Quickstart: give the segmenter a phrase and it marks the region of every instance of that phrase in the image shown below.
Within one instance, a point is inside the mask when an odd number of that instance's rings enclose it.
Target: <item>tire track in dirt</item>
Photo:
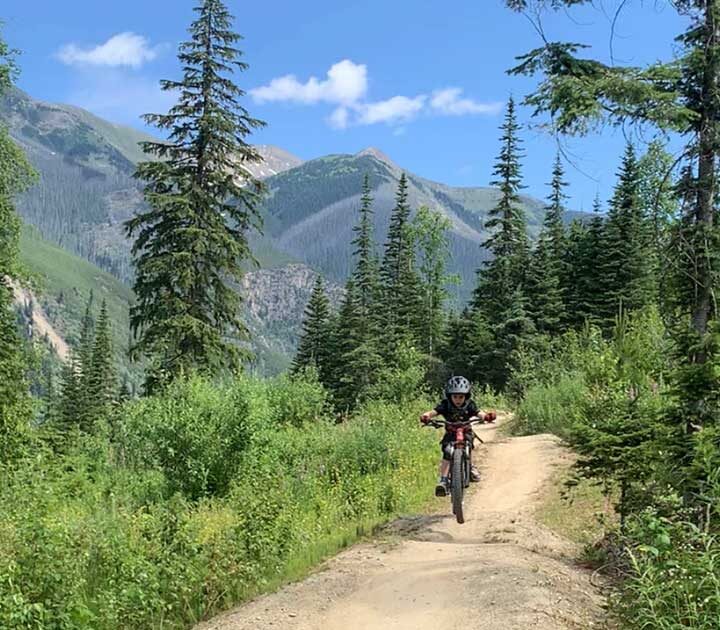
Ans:
[[[449,501],[443,504],[449,513],[402,518],[389,525],[377,540],[361,543],[331,559],[307,579],[260,598],[198,626],[196,630],[246,630],[262,628],[280,628],[284,630],[435,630],[448,624],[468,630],[572,629],[598,627],[602,618],[602,597],[590,583],[590,572],[573,564],[578,548],[537,523],[533,516],[541,492],[558,466],[566,465],[567,456],[555,437],[544,435],[495,440],[495,427],[485,426],[478,430],[487,444],[476,451],[476,461],[481,464],[482,480],[465,500],[466,524],[458,525],[450,513]]]

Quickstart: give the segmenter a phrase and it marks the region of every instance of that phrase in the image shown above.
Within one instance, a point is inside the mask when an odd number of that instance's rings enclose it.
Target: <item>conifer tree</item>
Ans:
[[[542,232],[532,255],[527,281],[528,311],[539,333],[553,336],[558,334],[565,319],[562,295],[561,279],[557,272],[556,262],[553,258],[552,248],[547,233]]]
[[[410,207],[408,203],[407,179],[404,173],[400,177],[396,198],[396,204],[392,211],[380,274],[382,284],[384,317],[383,328],[384,347],[386,357],[392,360],[392,356],[403,339],[412,341],[417,338],[416,330],[417,312],[420,307],[419,294],[419,284],[415,267],[414,239],[409,221]]]
[[[87,301],[85,311],[81,322],[81,326],[79,342],[79,356],[81,365],[85,366],[89,377],[89,370],[92,360],[92,355],[94,343],[95,327],[95,320],[93,314],[94,292],[91,290]]]
[[[97,322],[91,363],[89,371],[88,406],[90,414],[90,425],[84,428],[90,431],[98,419],[104,419],[108,417],[113,404],[117,399],[118,387],[117,376],[114,364],[110,325],[105,299],[103,301]]]
[[[91,289],[88,299],[83,317],[81,321],[81,325],[78,350],[79,386],[79,391],[81,396],[86,396],[86,399],[81,406],[84,410],[89,411],[90,402],[89,397],[93,354],[93,349],[95,341],[95,319],[93,313],[94,294]],[[87,424],[84,419],[81,423],[83,425]]]
[[[245,93],[228,77],[232,72],[247,69],[236,46],[241,37],[231,30],[232,18],[221,0],[201,0],[190,28],[190,41],[180,44],[178,56],[184,73],[181,81],[162,81],[161,88],[178,93],[178,101],[167,114],[147,114],[145,121],[168,133],[167,141],[143,143],[143,150],[159,159],[138,164],[136,176],[145,183],[145,197],[149,208],[125,223],[127,235],[135,238],[133,249],[137,273],[134,287],[138,302],[131,311],[131,326],[138,339],[134,351],[150,356],[152,363],[147,385],[151,388],[173,379],[183,372],[198,370],[212,373],[237,367],[242,354],[236,341],[247,339],[248,332],[239,318],[240,298],[229,282],[240,280],[244,262],[251,258],[247,233],[261,224],[257,207],[261,186],[246,165],[262,159],[246,141],[248,134],[265,124],[251,116],[237,101]]]
[[[518,134],[519,126],[516,118],[514,101],[511,96],[508,102],[504,123],[501,127],[501,150],[493,170],[495,178],[490,184],[499,188],[500,196],[498,202],[490,211],[485,226],[490,235],[483,245],[491,255],[491,259],[486,263],[474,296],[474,307],[484,309],[487,319],[492,320],[493,314],[504,311],[508,307],[510,297],[518,287],[523,285],[529,257],[529,243],[527,235],[525,216],[520,203],[519,192],[521,188],[520,161],[522,155]]]
[[[350,409],[361,399],[363,394],[374,382],[374,378],[382,363],[375,328],[363,324],[360,292],[355,284],[355,280],[351,277],[346,285],[345,296],[341,306],[333,336],[334,340],[333,348],[336,358],[332,361],[333,371],[332,385],[337,406],[343,409]]]
[[[303,331],[292,367],[293,372],[298,372],[304,368],[313,367],[317,369],[320,380],[323,384],[328,385],[328,378],[330,371],[330,362],[331,326],[328,300],[326,295],[322,278],[318,275],[311,295],[305,310],[303,325]]]
[[[461,374],[473,380],[474,374],[471,374],[471,359],[469,351],[472,332],[472,317],[474,312],[466,307],[461,313],[453,312],[449,313],[446,322],[446,328],[439,351],[445,365],[448,375]]]
[[[492,353],[486,362],[487,381],[496,389],[503,389],[512,374],[513,369],[517,367],[520,353],[528,344],[532,343],[536,333],[535,326],[526,309],[526,300],[520,286],[511,295],[506,310],[501,313],[497,323],[492,330],[494,340]]]
[[[542,228],[531,262],[528,280],[528,312],[532,317],[538,332],[551,335],[559,334],[566,319],[565,311],[563,279],[566,275],[565,258],[567,247],[563,218],[565,212],[564,203],[567,196],[563,191],[567,185],[563,178],[564,174],[559,154],[557,155],[552,174],[551,189]]]
[[[340,310],[336,339],[338,357],[334,368],[337,374],[336,398],[339,405],[345,408],[353,406],[374,382],[381,364],[380,331],[380,315],[378,300],[380,293],[379,273],[372,227],[372,199],[369,178],[366,174],[364,180],[358,222],[353,230],[356,235],[352,242],[354,249],[355,266],[346,286],[346,295]]]
[[[84,425],[87,413],[86,398],[82,389],[81,380],[81,371],[76,351],[72,351],[68,361],[63,364],[60,380],[60,391],[58,399],[58,409],[54,416],[59,424],[61,431],[65,432],[75,429],[79,429]]]
[[[597,262],[602,259],[605,247],[604,242],[604,221],[602,216],[600,199],[597,195],[593,207],[593,217],[586,228],[579,237],[574,239],[575,245],[572,250],[576,254],[574,260],[574,271],[569,282],[567,292],[575,296],[572,312],[575,318],[569,318],[570,324],[578,329],[587,321],[594,324],[600,324],[599,319],[606,290],[605,285],[606,280]]]
[[[521,152],[518,134],[519,126],[516,119],[514,101],[510,97],[504,122],[502,126],[501,150],[494,168],[495,179],[492,184],[500,189],[500,199],[491,211],[485,226],[491,233],[484,245],[492,256],[479,273],[478,285],[474,294],[472,305],[481,315],[481,320],[494,337],[487,347],[474,347],[469,349],[478,360],[488,366],[488,380],[496,387],[502,387],[510,369],[512,346],[498,336],[502,332],[508,316],[518,310],[522,311],[523,318],[527,316],[527,273],[530,255],[525,216],[520,203],[519,192],[521,188],[520,165]],[[522,326],[517,329],[529,334],[534,331],[534,326]],[[479,337],[485,341],[487,335],[484,331]]]
[[[374,326],[373,313],[373,308],[378,300],[380,288],[378,264],[373,235],[373,215],[371,190],[369,177],[366,173],[364,178],[358,224],[353,227],[354,237],[352,244],[355,248],[353,252],[355,260],[355,265],[352,275],[354,286],[357,292],[358,321],[362,329],[362,335],[368,334]]]
[[[633,146],[628,143],[623,158],[605,227],[604,245],[599,263],[604,279],[603,290],[604,299],[599,314],[607,331],[612,327],[621,308],[627,311],[637,310],[651,303],[655,296],[652,271],[651,235],[639,195],[638,164]]]

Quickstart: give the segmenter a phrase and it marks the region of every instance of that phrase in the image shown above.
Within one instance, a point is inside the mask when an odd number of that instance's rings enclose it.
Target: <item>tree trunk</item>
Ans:
[[[698,183],[695,216],[695,224],[697,240],[694,244],[697,269],[695,297],[692,314],[692,324],[695,331],[702,336],[706,334],[712,310],[712,270],[708,239],[713,227],[714,219],[714,202],[717,190],[716,155],[718,147],[717,134],[717,122],[720,112],[718,106],[718,78],[720,74],[720,39],[718,31],[718,19],[720,11],[720,0],[707,0],[705,15],[705,27],[707,39],[704,51],[705,69],[702,88],[702,106],[699,127]],[[706,352],[700,351],[689,358],[692,363],[701,364],[706,360]]]

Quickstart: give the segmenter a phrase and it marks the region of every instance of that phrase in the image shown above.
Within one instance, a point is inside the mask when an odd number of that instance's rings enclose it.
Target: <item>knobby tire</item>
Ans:
[[[453,454],[452,466],[451,489],[453,512],[455,514],[457,522],[461,524],[464,523],[463,504],[464,482],[464,470],[465,460],[463,448],[456,448]]]

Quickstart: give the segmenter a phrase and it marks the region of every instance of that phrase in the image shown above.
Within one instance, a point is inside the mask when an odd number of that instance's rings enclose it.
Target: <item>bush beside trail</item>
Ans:
[[[612,501],[620,520],[604,524],[606,538],[587,550],[588,556],[618,579],[618,589],[611,610],[622,627],[676,630],[682,628],[704,629],[717,628],[720,617],[720,581],[717,567],[720,560],[720,530],[717,525],[720,490],[719,430],[709,426],[691,436],[685,435],[685,419],[676,410],[676,392],[670,385],[669,336],[656,311],[651,309],[618,319],[613,335],[608,339],[591,326],[581,333],[572,332],[523,356],[522,368],[514,375],[522,397],[518,404],[514,432],[522,434],[550,432],[562,437],[578,456],[571,484],[582,478],[602,489],[608,501]],[[690,450],[692,458],[678,456]]]
[[[38,441],[32,458],[0,472],[0,627],[57,629],[182,628],[284,580],[295,577],[323,558],[402,511],[417,508],[425,502],[435,474],[436,436],[422,431],[415,420],[428,401],[398,405],[371,402],[341,425],[327,412],[324,389],[311,378],[264,381],[243,377],[220,388],[197,378],[173,386],[166,394],[126,404],[99,435],[79,437],[60,456]]]

